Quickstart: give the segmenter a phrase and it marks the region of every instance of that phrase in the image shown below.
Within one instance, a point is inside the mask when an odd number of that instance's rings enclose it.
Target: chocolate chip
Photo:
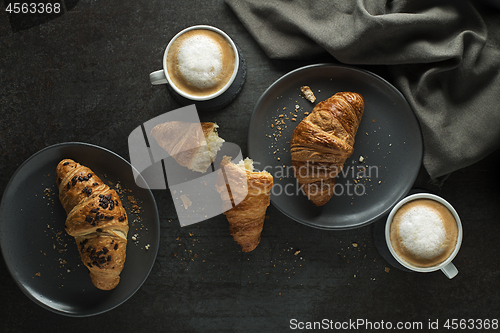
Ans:
[[[118,243],[116,243],[114,247],[114,250],[117,250],[118,248]]]
[[[111,220],[115,217],[111,216],[105,216],[105,219],[107,220]]]
[[[87,176],[88,180],[89,179],[93,176],[92,175],[90,172]]]
[[[101,194],[100,193],[99,198],[103,198],[105,196]]]
[[[85,219],[86,222],[91,223],[93,222],[93,217],[89,215],[87,215]]]
[[[71,184],[74,186],[76,184],[77,180],[77,176],[74,176],[71,180]]]
[[[102,232],[102,229],[98,228],[97,227],[96,232]]]
[[[118,201],[119,200],[115,200],[115,206],[119,206]]]
[[[122,222],[126,219],[122,216],[120,216],[118,220],[121,222]]]
[[[64,164],[63,162],[63,166],[65,166],[69,164],[69,162],[65,162]]]
[[[80,175],[78,178],[78,179],[80,182],[84,180],[83,179]]]
[[[70,189],[70,182],[68,182],[67,185],[67,189]]]
[[[107,259],[108,262],[111,261],[111,255],[109,255],[108,254]]]
[[[89,211],[92,213],[97,213],[97,212],[99,208],[94,208]]]
[[[105,247],[104,246],[102,250],[103,254],[107,254],[109,250]]]
[[[96,186],[98,185],[98,183],[94,183],[91,185]]]

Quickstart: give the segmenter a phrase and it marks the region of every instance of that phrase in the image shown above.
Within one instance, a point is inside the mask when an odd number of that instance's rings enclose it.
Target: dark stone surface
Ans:
[[[500,156],[498,151],[477,164],[453,173],[440,188],[428,182],[423,173],[418,185],[438,193],[455,206],[462,219],[464,232],[462,249],[454,261],[460,274],[450,281],[441,273],[416,274],[394,269],[377,251],[372,235],[373,225],[354,230],[329,232],[310,228],[288,219],[271,206],[268,210],[261,243],[255,251],[244,255],[230,236],[226,219],[222,215],[189,227],[180,228],[170,195],[167,191],[154,191],[161,218],[161,242],[158,257],[149,278],[134,296],[118,308],[96,317],[76,319],[53,314],[32,302],[19,290],[1,259],[0,264],[0,314],[0,332],[39,331],[50,327],[52,331],[161,332],[181,331],[192,332],[282,332],[290,330],[290,320],[309,321],[333,320],[341,322],[362,319],[378,322],[419,321],[426,327],[429,321],[439,319],[442,326],[447,318],[467,319],[498,318],[500,311],[499,249],[497,242],[500,233],[499,182],[496,172]],[[209,24],[225,30],[241,49],[247,64],[246,81],[241,92],[231,104],[221,110],[199,114],[202,121],[214,121],[219,124],[221,136],[227,141],[239,144],[246,155],[247,134],[250,116],[256,101],[268,86],[285,73],[303,65],[334,60],[328,57],[303,61],[270,61],[228,7],[221,1],[88,1],[66,1],[65,14],[28,28],[9,17],[1,7],[0,22],[0,190],[4,188],[18,166],[32,154],[47,146],[60,142],[81,141],[105,147],[128,159],[127,137],[132,130],[147,120],[180,106],[164,87],[149,85],[149,73],[160,68],[163,51],[170,38],[185,27],[198,24]],[[365,67],[384,77],[384,69],[380,67]]]

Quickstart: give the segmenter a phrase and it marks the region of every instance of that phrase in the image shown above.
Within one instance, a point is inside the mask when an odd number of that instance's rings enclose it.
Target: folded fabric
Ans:
[[[412,107],[420,123],[424,141],[424,166],[431,177],[436,178],[473,163],[500,147],[500,13],[466,1],[412,0],[400,1],[364,0],[320,0],[310,1],[288,0],[225,0],[271,59],[292,59],[312,57],[326,51],[342,63],[354,65],[387,65],[388,79],[401,91]]]

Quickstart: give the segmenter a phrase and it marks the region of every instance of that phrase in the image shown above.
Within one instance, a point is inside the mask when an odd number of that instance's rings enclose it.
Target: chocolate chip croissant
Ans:
[[[253,161],[248,158],[238,164],[232,163],[230,157],[224,156],[221,163],[216,184],[216,189],[220,194],[223,201],[223,209],[229,224],[230,233],[236,242],[240,245],[243,252],[249,252],[255,249],[260,242],[265,216],[266,210],[270,203],[270,191],[273,185],[273,178],[271,174],[267,172],[255,172],[253,166]]]
[[[292,164],[295,176],[301,188],[314,205],[321,206],[327,203],[334,194],[334,187],[337,174],[341,171],[346,160],[353,152],[354,139],[364,111],[364,99],[360,94],[352,92],[339,92],[328,99],[317,104],[310,115],[303,119],[294,130],[290,143]]]
[[[110,290],[116,287],[120,280],[120,274],[124,266],[126,255],[128,224],[127,214],[117,193],[107,185],[90,169],[70,159],[64,159],[56,167],[56,181],[59,191],[59,199],[67,214],[65,226],[67,233],[74,237],[83,263],[89,270],[91,281],[98,288],[104,290]]]

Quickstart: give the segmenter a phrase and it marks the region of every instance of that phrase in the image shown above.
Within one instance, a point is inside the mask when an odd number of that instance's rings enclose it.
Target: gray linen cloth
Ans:
[[[296,59],[313,57],[326,51],[342,63],[354,65],[387,65],[389,80],[401,91],[412,107],[420,123],[424,141],[424,165],[431,178],[437,178],[476,162],[500,146],[500,15],[498,11],[480,4],[459,0],[442,1],[436,0],[405,0],[401,1],[365,0],[225,0],[270,58],[275,59]]]

